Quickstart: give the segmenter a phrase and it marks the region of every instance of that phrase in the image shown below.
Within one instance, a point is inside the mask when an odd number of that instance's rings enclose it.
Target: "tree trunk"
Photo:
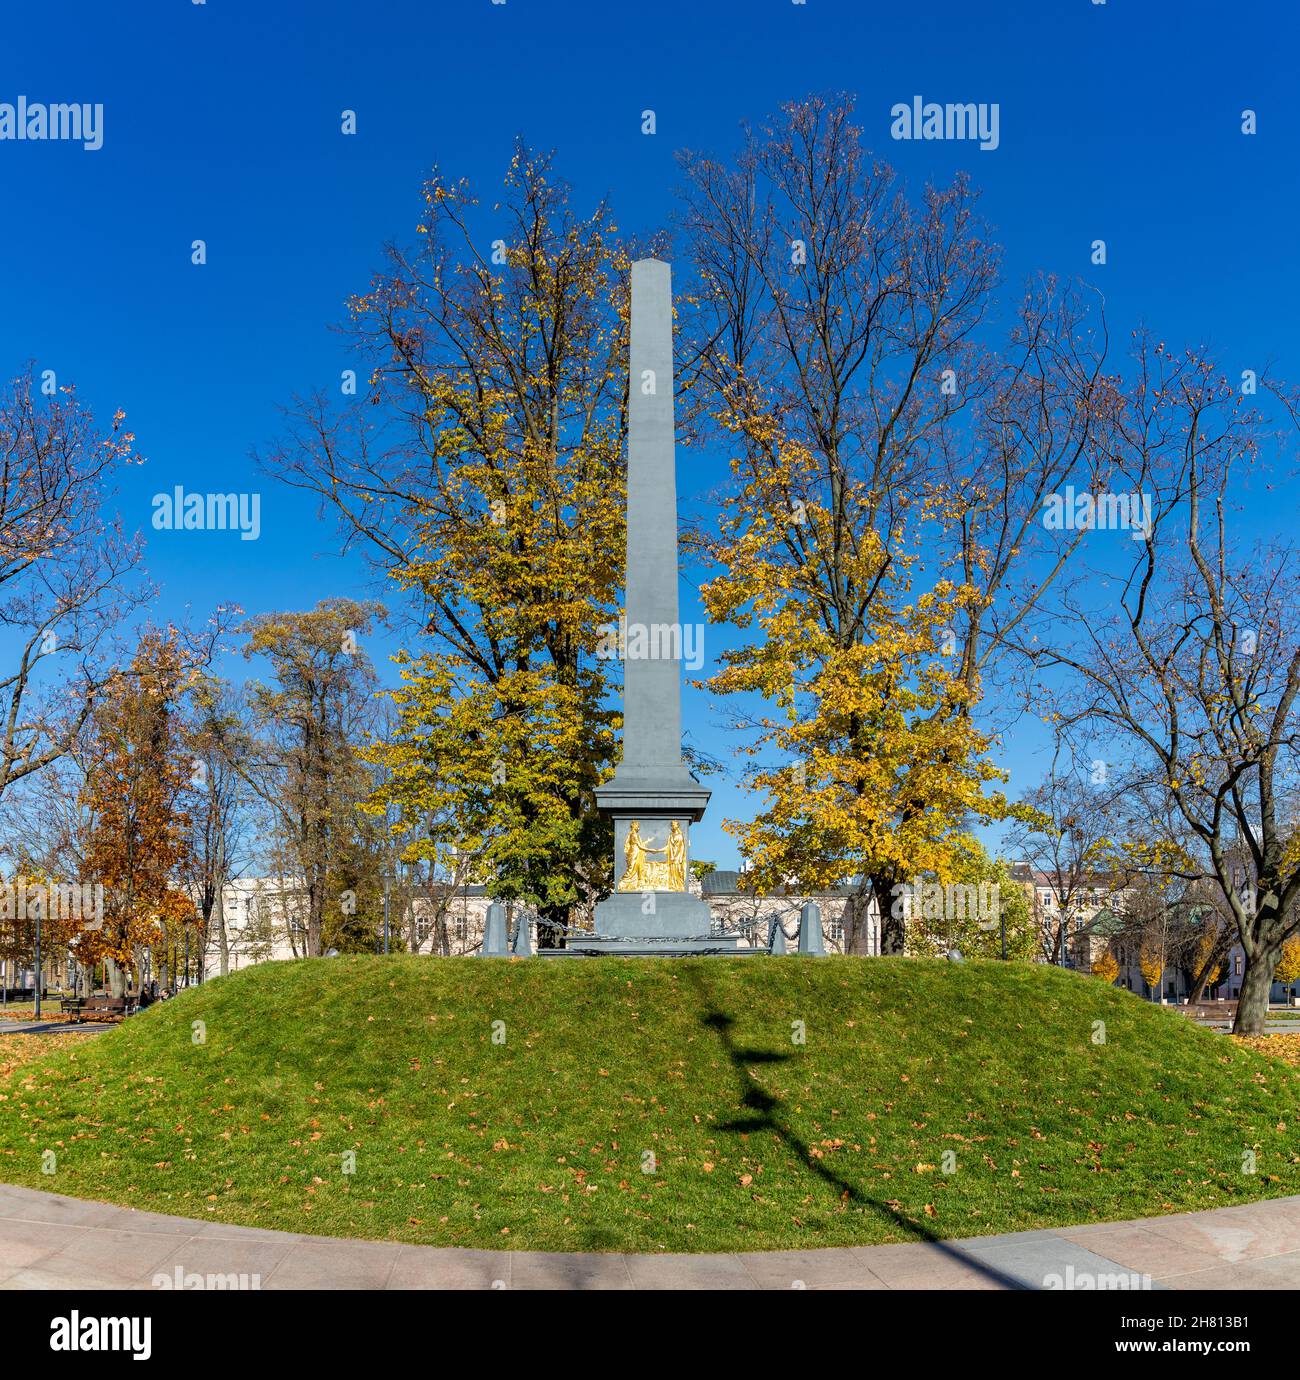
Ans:
[[[220,976],[225,977],[229,973],[229,944],[224,909],[224,886],[219,885],[214,896],[213,913],[217,927],[219,951]]]
[[[1280,946],[1258,948],[1254,954],[1247,953],[1233,1033],[1239,1035],[1265,1035],[1269,1001],[1273,977],[1280,955]]]
[[[1199,972],[1193,975],[1194,979],[1189,989],[1187,1000],[1189,1006],[1201,1000],[1207,987],[1210,985],[1210,974],[1225,964],[1230,945],[1225,943],[1221,946],[1217,943]]]
[[[308,888],[308,922],[306,938],[306,957],[321,957],[323,920],[323,896],[321,884],[314,882]]]
[[[844,955],[866,956],[870,954],[870,899],[866,894],[858,893],[847,898],[842,916]]]
[[[1213,968],[1213,962],[1205,965],[1190,985],[1187,997],[1187,1005],[1194,1005],[1200,1001],[1208,984],[1208,977]]]
[[[112,958],[106,958],[105,962],[108,991],[112,997],[124,997],[126,984],[124,972]]]
[[[538,908],[537,948],[552,950],[566,948],[565,930],[570,926],[572,919],[570,909]]]
[[[896,895],[896,879],[891,876],[878,876],[870,879],[880,919],[880,951],[882,955],[903,956],[905,945],[905,920],[900,895]]]

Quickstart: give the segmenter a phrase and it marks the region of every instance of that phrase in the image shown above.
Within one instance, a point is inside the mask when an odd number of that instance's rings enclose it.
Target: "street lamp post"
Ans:
[[[39,1020],[41,1013],[42,964],[41,933],[41,909],[38,905],[35,916],[35,997],[34,1012],[35,1018]]]
[[[384,873],[384,916],[383,951],[386,956],[390,953],[390,884],[393,878],[395,866],[392,830],[396,821],[394,817],[396,803],[390,800],[385,807],[386,845],[387,858]],[[400,806],[395,813],[400,819]]]

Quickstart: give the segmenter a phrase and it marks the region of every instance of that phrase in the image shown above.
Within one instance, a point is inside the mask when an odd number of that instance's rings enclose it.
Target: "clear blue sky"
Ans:
[[[1300,141],[1296,4],[1202,0],[995,0],[904,5],[873,0],[676,0],[620,4],[581,0],[370,0],[133,0],[121,6],[78,0],[56,6],[10,6],[0,56],[0,101],[103,102],[104,148],[0,141],[1,372],[52,368],[102,415],[124,407],[149,465],[124,477],[120,498],[126,524],[147,532],[149,569],[163,587],[160,618],[232,601],[249,611],[308,606],[327,594],[364,593],[360,565],[340,559],[309,498],[257,475],[249,453],[277,434],[277,405],[316,385],[334,386],[350,360],[330,329],[348,293],[366,285],[386,239],[410,242],[422,179],[434,161],[488,189],[499,180],[516,134],[556,151],[581,206],[608,192],[624,230],[648,235],[670,218],[676,148],[727,151],[743,118],[760,119],[782,101],[817,91],[852,90],[873,145],[917,187],[966,166],[986,193],[983,208],[1004,248],[1009,293],[1035,269],[1082,275],[1104,288],[1113,331],[1147,320],[1170,342],[1213,341],[1230,369],[1273,367],[1300,379],[1296,338]],[[261,491],[262,538],[150,531],[151,495],[175,486]],[[889,140],[889,107],[913,97],[1000,103],[1000,148]],[[694,838],[695,855],[735,863],[719,820],[746,807],[732,786],[715,782],[715,804]],[[1006,748],[1017,786],[1032,784],[1034,739],[1028,734]],[[717,746],[706,704],[688,695],[687,729]],[[679,480],[685,501],[717,480],[686,468]],[[1110,263],[1094,270],[1089,245],[1105,237]],[[1242,137],[1240,111],[1258,110],[1259,134]],[[208,265],[190,265],[190,242],[207,241]],[[358,112],[357,136],[339,134],[344,108]],[[641,135],[640,111],[656,110],[658,134]]]

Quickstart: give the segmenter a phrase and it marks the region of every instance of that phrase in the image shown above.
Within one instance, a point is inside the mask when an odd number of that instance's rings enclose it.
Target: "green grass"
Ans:
[[[441,1244],[560,1250],[702,1251],[825,1246],[987,1233],[1181,1211],[1300,1192],[1294,1128],[1300,1120],[1300,1073],[1168,1010],[1052,966],[872,959],[491,961],[398,956],[266,964],[187,992],[105,1033],[23,1065],[0,1081],[0,1180],[178,1214],[281,1229]],[[40,1172],[45,1149],[57,1152],[57,1173]],[[1242,1170],[1246,1150],[1256,1152],[1255,1174]]]

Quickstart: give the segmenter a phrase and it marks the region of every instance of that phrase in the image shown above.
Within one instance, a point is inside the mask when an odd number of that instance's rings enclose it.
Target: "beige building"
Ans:
[[[281,879],[264,877],[235,879],[223,889],[229,972],[257,963],[305,956],[306,936],[302,890]],[[744,888],[742,872],[717,872],[691,884],[691,891],[709,901],[715,920],[741,933],[741,948],[767,948],[773,922],[781,923],[791,949],[797,945],[800,912],[807,899],[815,900],[821,909],[824,943],[829,952],[843,951],[843,892],[806,897],[793,895],[760,898]],[[390,901],[390,950],[410,950],[432,956],[474,954],[481,948],[490,898],[483,886],[435,887],[408,899]],[[204,978],[216,977],[221,971],[220,945],[215,925],[210,925],[203,961]],[[506,905],[512,935],[522,910],[529,919],[533,948],[537,944],[535,919],[530,909]],[[874,905],[869,916],[868,940],[871,953],[879,953],[879,926]]]
[[[1127,892],[1109,874],[1097,873],[1074,878],[1067,875],[1037,870],[1024,862],[1011,866],[1011,878],[1025,890],[1041,937],[1040,948],[1043,961],[1053,961],[1059,935],[1064,935],[1063,966],[1090,971],[1093,963],[1101,956],[1119,927]]]

